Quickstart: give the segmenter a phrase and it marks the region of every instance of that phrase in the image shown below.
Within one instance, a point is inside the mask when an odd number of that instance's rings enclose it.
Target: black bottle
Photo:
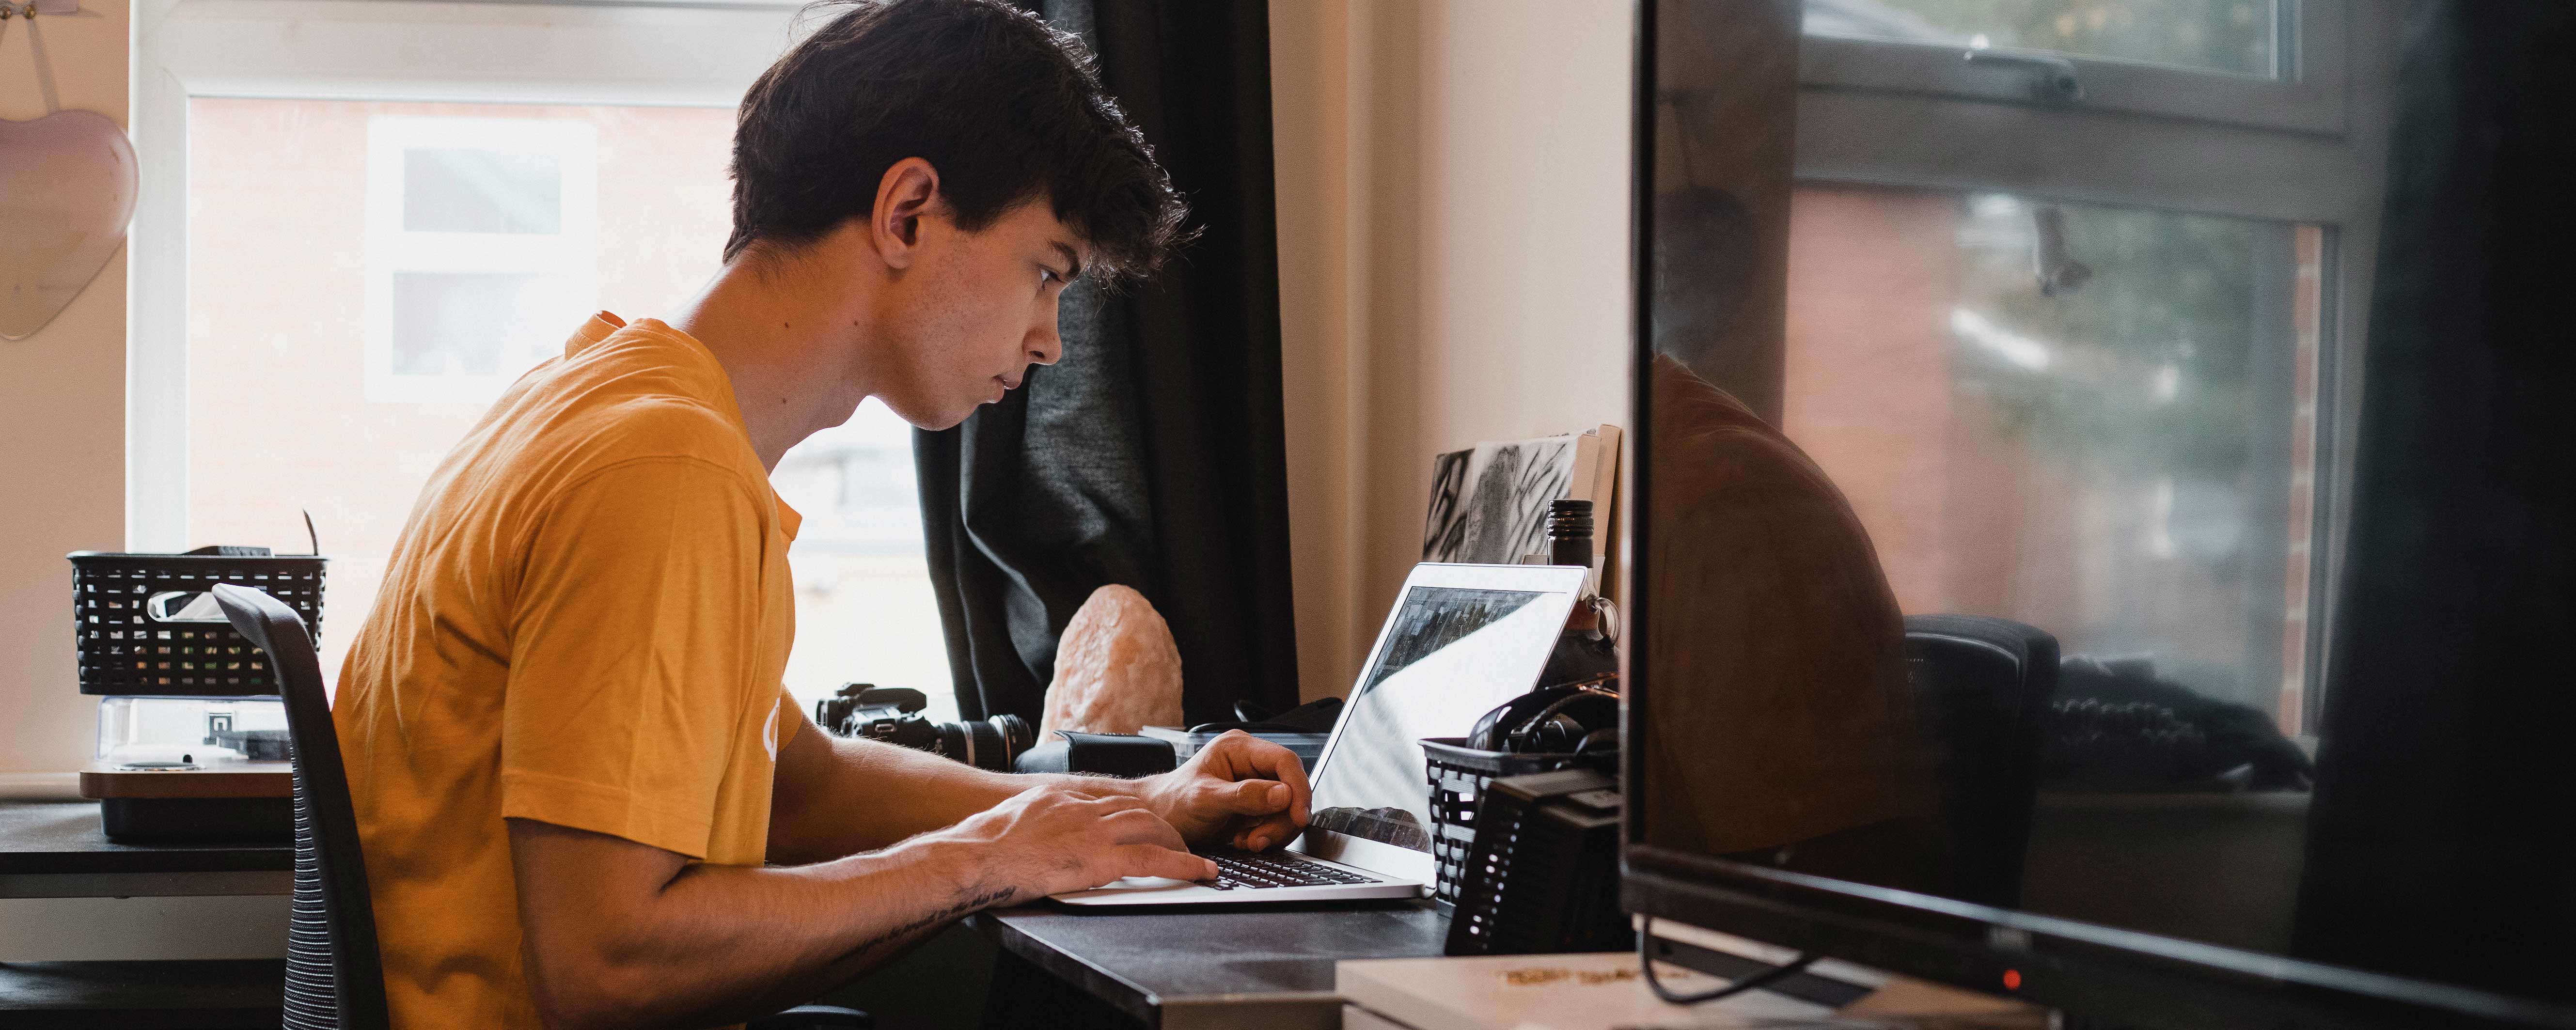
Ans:
[[[1550,564],[1590,567],[1593,559],[1593,501],[1580,499],[1558,499],[1550,502],[1547,532],[1550,543]]]

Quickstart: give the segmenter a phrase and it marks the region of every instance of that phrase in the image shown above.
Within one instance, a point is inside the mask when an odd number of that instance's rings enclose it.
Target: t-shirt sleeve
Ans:
[[[771,719],[776,689],[746,690],[757,646],[766,536],[758,504],[735,474],[702,460],[673,458],[634,460],[591,475],[559,493],[534,528],[515,605],[501,741],[502,815],[608,834],[699,859],[707,855],[719,787],[746,718]]]

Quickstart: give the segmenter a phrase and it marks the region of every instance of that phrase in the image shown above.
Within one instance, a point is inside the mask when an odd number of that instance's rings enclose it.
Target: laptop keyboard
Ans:
[[[1383,882],[1378,880],[1311,861],[1240,851],[1202,853],[1218,865],[1219,871],[1217,879],[1204,884],[1218,890],[1315,886],[1356,885]]]

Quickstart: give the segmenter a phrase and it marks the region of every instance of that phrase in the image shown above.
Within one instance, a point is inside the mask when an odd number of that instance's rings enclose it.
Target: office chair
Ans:
[[[234,628],[267,655],[286,708],[291,759],[295,853],[284,1002],[286,1030],[380,1030],[389,1026],[374,919],[351,798],[318,663],[303,621],[283,603],[255,588],[224,584],[211,590]]]
[[[319,664],[305,625],[291,609],[259,589],[227,584],[211,589],[232,626],[268,656],[286,708],[292,770],[295,853],[283,1019],[286,1030],[382,1030],[390,1025],[376,929],[354,809]],[[747,1023],[746,1030],[866,1030],[875,1024],[868,1014],[835,1006],[802,1006]]]
[[[1936,754],[1941,811],[1949,833],[1949,894],[1964,900],[2010,908],[2018,906],[2037,789],[2037,766],[2047,706],[2057,687],[2059,647],[2052,635],[2016,621],[1984,616],[1937,614],[1905,617],[1905,638],[1921,738]]]

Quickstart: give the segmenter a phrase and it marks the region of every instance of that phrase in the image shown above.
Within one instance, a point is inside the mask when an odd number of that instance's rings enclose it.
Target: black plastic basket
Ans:
[[[1419,741],[1424,751],[1433,829],[1431,835],[1436,868],[1435,899],[1444,911],[1456,908],[1466,862],[1473,848],[1479,799],[1494,778],[1553,771],[1575,764],[1578,757],[1570,753],[1526,754],[1477,750],[1462,746],[1464,738],[1427,738]]]
[[[319,640],[326,557],[314,556],[73,552],[75,629],[79,687],[83,695],[165,697],[246,697],[278,694],[278,686],[266,655],[239,635],[220,614],[182,612],[215,584],[228,583],[260,588],[295,610]]]

